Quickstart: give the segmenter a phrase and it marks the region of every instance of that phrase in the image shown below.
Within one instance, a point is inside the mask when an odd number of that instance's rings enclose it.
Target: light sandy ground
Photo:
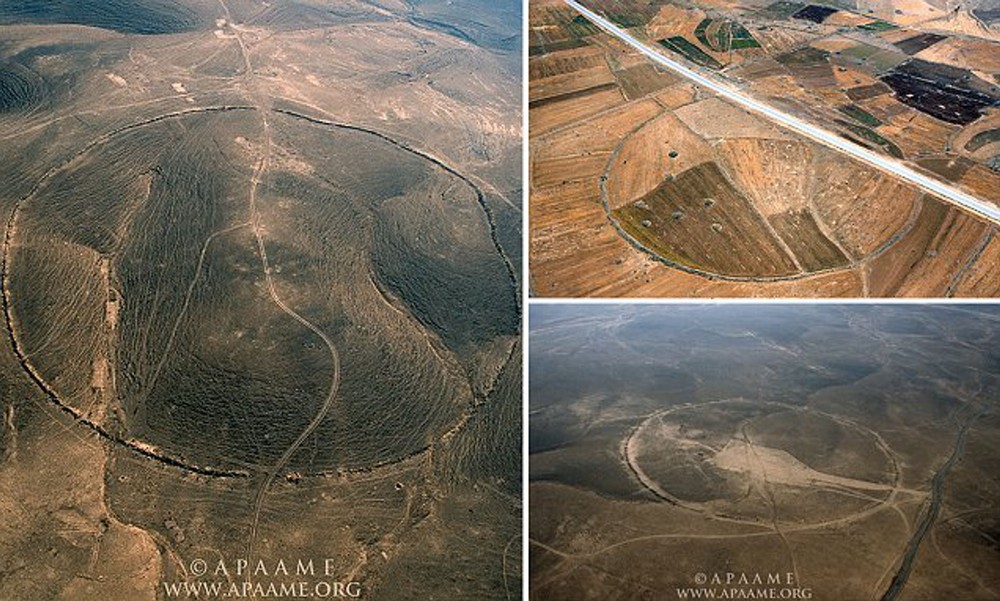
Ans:
[[[127,81],[122,77],[114,73],[108,73],[104,75],[112,82],[116,85],[122,87],[127,87]]]
[[[665,113],[646,124],[626,141],[611,167],[608,183],[608,198],[612,207],[616,208],[643,196],[657,187],[668,174],[677,175],[699,164],[710,161],[715,157],[709,144],[692,131],[676,115]],[[676,152],[678,156],[670,157],[671,152]],[[641,165],[640,169],[629,165]]]
[[[887,491],[893,488],[889,485],[842,477],[814,470],[784,450],[757,445],[738,438],[733,438],[711,460],[716,467],[724,470],[748,475],[754,482],[767,482],[799,487],[809,487],[817,485],[826,485],[864,490]]]
[[[700,22],[705,18],[706,14],[700,10],[691,10],[669,4],[661,7],[659,11],[647,25],[647,29],[651,37],[659,38],[677,35],[690,35]]]
[[[933,45],[917,54],[916,57],[924,60],[943,63],[963,68],[972,67],[978,71],[991,74],[1000,72],[1000,44],[979,39],[954,37],[944,40]]]
[[[768,217],[789,211],[806,209],[811,196],[811,180],[814,175],[812,164],[814,148],[800,140],[791,139],[783,140],[726,139],[718,145],[718,149],[726,164],[729,172],[738,185],[753,201],[758,210]]]
[[[746,138],[789,139],[789,134],[742,109],[717,97],[711,97],[702,101],[683,106],[674,111],[675,115],[697,134],[705,138],[719,139],[724,138]]]
[[[831,15],[824,21],[824,25],[828,25],[842,27],[855,27],[862,24],[872,22],[870,18],[850,12],[844,11],[840,11]]]
[[[871,15],[899,25],[918,27],[922,30],[936,30],[1000,41],[1000,28],[985,26],[966,11],[950,12],[934,6],[924,0],[858,0],[858,12]]]

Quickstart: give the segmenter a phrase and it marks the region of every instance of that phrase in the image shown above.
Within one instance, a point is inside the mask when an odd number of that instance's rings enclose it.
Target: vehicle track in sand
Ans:
[[[261,122],[263,145],[262,154],[251,177],[248,197],[250,226],[254,235],[268,295],[273,303],[283,312],[322,340],[330,355],[331,363],[331,379],[327,395],[309,424],[286,449],[275,464],[264,470],[265,476],[254,497],[246,546],[246,557],[248,565],[252,565],[259,531],[260,519],[268,489],[302,445],[318,428],[334,405],[341,380],[340,357],[339,352],[333,341],[323,330],[290,307],[279,295],[273,277],[267,253],[266,243],[257,202],[260,185],[270,166],[272,142],[272,134],[269,118],[270,100],[266,93],[258,88],[250,52],[241,30],[232,22],[232,15],[224,0],[218,0],[226,19],[226,24],[240,48],[244,64],[243,78],[247,94],[254,100]],[[252,577],[248,571],[247,578]]]
[[[27,376],[60,411],[72,418],[74,422],[93,432],[102,439],[127,449],[139,455],[185,471],[205,476],[239,478],[249,478],[249,472],[238,470],[226,470],[197,465],[167,454],[159,450],[135,440],[125,438],[108,430],[102,425],[86,417],[84,413],[67,403],[45,379],[31,361],[22,344],[16,325],[10,287],[10,280],[12,268],[12,250],[17,230],[17,224],[23,205],[33,199],[45,183],[84,159],[88,153],[125,133],[157,123],[194,114],[238,110],[254,110],[253,107],[238,105],[200,107],[166,113],[123,126],[98,136],[62,163],[53,167],[37,180],[27,194],[15,201],[7,220],[0,263],[0,297],[9,341],[20,366]]]
[[[332,364],[331,384],[327,396],[312,420],[272,466],[265,470],[265,477],[254,497],[245,554],[248,565],[252,565],[260,532],[260,522],[268,490],[301,446],[317,429],[334,406],[341,379],[339,351],[333,341],[323,330],[290,307],[280,298],[272,275],[260,214],[257,207],[258,190],[269,167],[273,142],[269,113],[283,114],[320,125],[361,132],[378,138],[431,163],[471,187],[487,222],[491,242],[504,264],[518,312],[521,308],[517,271],[500,241],[495,216],[485,194],[477,184],[458,170],[431,154],[414,148],[384,133],[362,126],[312,117],[292,111],[272,107],[270,96],[256,86],[256,76],[248,47],[239,28],[232,23],[231,13],[223,0],[219,0],[227,21],[241,50],[245,63],[244,81],[260,115],[262,128],[263,150],[250,182],[249,202],[250,224],[256,240],[268,294],[273,303],[287,315],[321,339],[330,353]],[[448,440],[466,425],[471,415],[465,411],[459,421],[440,438]],[[518,346],[512,342],[504,366],[511,361]],[[492,387],[484,393],[478,401],[484,402]],[[504,202],[511,204],[506,198],[499,196]]]

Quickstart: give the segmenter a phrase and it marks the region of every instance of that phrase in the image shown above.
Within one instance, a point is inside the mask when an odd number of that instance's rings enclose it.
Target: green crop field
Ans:
[[[668,49],[679,54],[692,61],[701,65],[715,69],[722,68],[721,64],[698,47],[682,36],[673,36],[669,38],[660,40],[659,43]]]

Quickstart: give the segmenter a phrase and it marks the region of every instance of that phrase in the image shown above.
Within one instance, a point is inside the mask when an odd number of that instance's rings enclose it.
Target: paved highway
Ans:
[[[762,115],[784,127],[834,149],[849,155],[865,163],[903,179],[934,195],[987,220],[1000,224],[1000,209],[994,204],[975,197],[941,181],[923,174],[894,159],[862,147],[842,137],[768,105],[747,95],[730,85],[714,77],[709,77],[682,63],[657,52],[598,14],[573,0],[564,0],[568,5],[601,28],[634,48],[657,63],[702,86],[752,111]]]

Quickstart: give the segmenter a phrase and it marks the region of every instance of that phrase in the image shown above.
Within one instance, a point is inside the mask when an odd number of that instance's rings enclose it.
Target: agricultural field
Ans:
[[[988,7],[966,2],[950,17],[933,2],[825,3],[749,0],[733,3],[656,1],[580,2],[655,52],[758,103],[803,121],[889,163],[951,187],[947,195],[804,134],[695,82],[689,74],[652,60],[560,0],[532,0],[529,17],[530,284],[533,295],[555,297],[605,296],[996,297],[1000,290],[978,275],[996,268],[992,248],[999,223],[953,198],[962,195],[1000,212],[1000,21],[980,16]]]
[[[1000,337],[1000,309],[990,304],[694,304],[544,303],[531,306],[529,405],[529,589],[532,600],[555,601],[594,598],[623,599],[812,599],[816,601],[944,599],[983,601],[995,598],[1000,579],[995,533],[1000,514],[1000,480],[994,467],[1000,455],[997,348]]]
[[[0,5],[0,205],[3,211],[2,284],[4,343],[0,352],[0,514],[0,599],[165,599],[220,585],[230,598],[275,598],[271,592],[306,580],[304,597],[513,599],[520,597],[521,466],[520,224],[521,220],[520,9],[476,1],[475,19],[450,3],[160,0],[60,3],[23,0]]]

